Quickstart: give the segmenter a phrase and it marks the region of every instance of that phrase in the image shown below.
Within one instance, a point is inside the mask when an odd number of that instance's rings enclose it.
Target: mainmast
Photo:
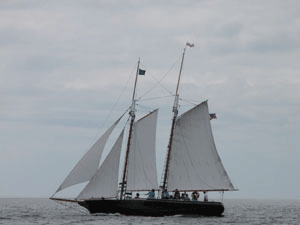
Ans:
[[[127,169],[128,159],[130,148],[130,144],[132,133],[133,128],[133,124],[135,120],[135,96],[137,80],[139,72],[139,69],[140,59],[139,57],[136,74],[133,93],[132,100],[132,102],[129,114],[131,118],[130,123],[130,125],[128,139],[126,151],[125,162],[123,172],[122,182],[121,184],[120,199],[122,200],[124,192],[126,188],[125,186],[126,186]]]
[[[173,137],[174,133],[175,124],[177,117],[178,113],[178,109],[179,93],[178,93],[181,76],[183,65],[186,48],[186,46],[193,47],[194,45],[187,42],[182,55],[182,59],[179,73],[175,96],[173,108],[173,116],[171,129],[169,141],[168,146],[166,161],[165,168],[163,176],[163,180],[162,189],[163,190],[167,189],[167,182],[169,166],[170,156],[172,148]]]

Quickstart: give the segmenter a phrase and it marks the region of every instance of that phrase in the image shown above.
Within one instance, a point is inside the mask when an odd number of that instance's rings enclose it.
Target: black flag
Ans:
[[[146,70],[139,69],[139,75],[145,75]]]

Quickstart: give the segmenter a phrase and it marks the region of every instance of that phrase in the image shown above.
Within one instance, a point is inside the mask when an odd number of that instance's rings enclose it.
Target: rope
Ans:
[[[120,94],[115,102],[112,106],[109,112],[103,122],[101,127],[104,126],[104,125],[108,118],[110,118],[112,114],[112,112],[115,108],[122,96],[124,96],[124,93],[128,86],[130,79],[131,81],[131,76],[128,76],[128,78],[126,84],[120,93]],[[131,74],[134,72],[132,71],[130,74]]]
[[[136,106],[141,108],[145,110],[143,112],[150,112],[154,109],[143,105],[137,104],[136,105]],[[143,110],[139,110],[141,113],[142,111]]]
[[[76,203],[67,202],[63,202],[54,200],[56,203],[61,205],[67,208],[69,208],[77,211],[86,215],[90,214],[89,213],[87,209],[83,208]],[[76,205],[77,207],[74,206]]]
[[[162,78],[158,80],[159,79],[157,79],[149,72],[147,72],[147,74],[150,73],[149,74],[157,83],[151,88],[138,98],[137,100],[139,100],[151,92],[156,86],[160,84],[169,94],[174,95],[172,91],[171,91],[167,88],[160,82],[164,79],[165,79],[165,78],[178,62],[180,60],[181,56],[177,58],[177,59],[168,71],[164,74]],[[147,66],[141,63],[141,65],[147,69]]]
[[[124,87],[120,93],[120,95],[118,97],[115,102],[110,109],[107,115],[100,126],[100,127],[104,127],[106,122],[107,122],[110,117],[111,119],[112,113],[116,107],[128,86],[130,79],[131,81],[131,76],[128,76],[127,82],[126,83]],[[88,147],[88,149],[90,145],[91,146],[98,137],[100,132],[100,128],[96,133],[95,136]],[[134,68],[131,73],[129,74],[132,74],[134,70]]]
[[[196,106],[199,102],[194,100],[182,99],[182,98],[179,98],[180,101],[185,102],[193,105]],[[197,103],[194,103],[194,102],[197,102]],[[194,101],[194,102],[193,102]]]
[[[138,100],[141,101],[147,101],[152,100],[165,98],[170,97],[174,97],[174,95],[169,95],[167,96],[155,97],[146,99]]]

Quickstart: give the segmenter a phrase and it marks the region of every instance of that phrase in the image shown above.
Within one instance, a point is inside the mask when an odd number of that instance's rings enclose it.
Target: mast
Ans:
[[[132,134],[133,124],[135,120],[135,96],[137,80],[139,72],[139,70],[140,58],[139,58],[137,67],[135,80],[133,93],[132,100],[131,108],[129,114],[131,118],[129,132],[127,144],[125,160],[123,172],[122,182],[121,184],[120,199],[122,200],[125,189],[127,173],[127,169],[128,159],[130,148],[130,143]]]
[[[172,148],[173,137],[174,133],[175,123],[177,118],[178,112],[178,105],[179,95],[178,93],[182,70],[184,59],[187,44],[184,49],[179,73],[177,86],[176,91],[173,108],[173,116],[171,129],[168,147],[167,155],[164,173],[163,175],[163,179],[162,190],[165,190],[167,187],[167,181],[169,166],[170,156]]]

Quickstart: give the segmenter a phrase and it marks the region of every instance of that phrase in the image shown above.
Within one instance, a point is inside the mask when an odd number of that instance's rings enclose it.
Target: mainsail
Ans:
[[[168,177],[168,190],[174,190],[176,189],[183,190],[235,190],[223,166],[216,149],[213,137],[209,118],[209,114],[207,101],[205,101],[178,117],[176,121],[172,146],[172,151],[170,157]]]
[[[111,151],[102,164],[96,173],[77,198],[78,199],[98,198],[101,197],[117,197],[118,181],[119,164],[123,138],[124,134],[124,129],[120,135],[113,147]]]
[[[144,117],[134,123],[133,128],[133,132],[130,146],[130,150],[128,159],[127,182],[127,191],[139,191],[153,189],[151,188],[157,189],[158,187],[157,175],[156,166],[156,155],[155,151],[156,137],[156,128],[158,109],[153,111]]]
[[[95,174],[98,169],[101,156],[106,143],[110,135],[122,117],[123,115],[97,140],[97,141],[81,159],[76,165],[65,179],[58,189],[55,193],[56,193],[68,187],[87,181],[89,181],[94,174]]]

